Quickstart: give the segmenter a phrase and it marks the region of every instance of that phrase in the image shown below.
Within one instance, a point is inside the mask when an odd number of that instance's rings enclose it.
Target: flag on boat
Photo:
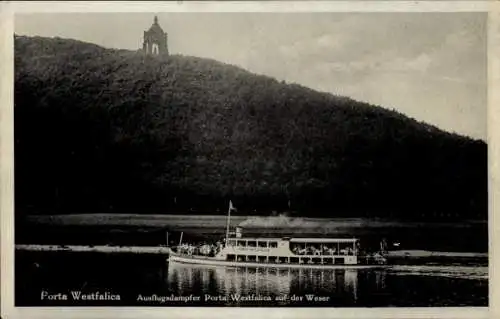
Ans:
[[[229,206],[229,211],[237,211],[237,210],[233,205],[232,201],[230,199]]]

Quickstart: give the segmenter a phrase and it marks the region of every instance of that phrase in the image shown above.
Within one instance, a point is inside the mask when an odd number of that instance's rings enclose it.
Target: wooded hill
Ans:
[[[288,84],[213,60],[186,56],[145,56],[139,52],[103,48],[96,45],[67,39],[15,36],[15,175],[16,209],[19,214],[46,213],[152,213],[225,212],[230,198],[241,213],[267,214],[273,211],[305,216],[356,216],[418,218],[487,218],[487,147],[484,142],[446,132],[393,111],[347,98],[318,92],[296,84]]]

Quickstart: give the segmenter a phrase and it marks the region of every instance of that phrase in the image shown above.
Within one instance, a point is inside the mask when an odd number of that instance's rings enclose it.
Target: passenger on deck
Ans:
[[[210,255],[210,254],[213,250],[213,246],[206,244],[204,244],[204,245],[200,247],[200,253],[205,256]]]
[[[307,251],[307,248],[306,247],[302,248],[301,247],[299,244],[298,249],[299,249],[298,252],[299,255],[305,255]]]
[[[317,255],[317,256],[321,255],[321,251],[314,246],[312,246],[312,253],[313,255]]]

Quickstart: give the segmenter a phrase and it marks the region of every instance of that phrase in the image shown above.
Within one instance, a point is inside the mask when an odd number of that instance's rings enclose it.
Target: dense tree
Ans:
[[[487,157],[485,142],[442,131],[396,112],[350,99],[316,91],[294,84],[286,84],[269,77],[252,74],[240,68],[207,59],[174,55],[166,57],[146,56],[138,52],[107,49],[91,44],[66,39],[15,37],[15,173],[16,208],[19,213],[133,212],[139,213],[204,212],[225,211],[230,197],[241,211],[263,213],[289,211],[296,214],[325,216],[436,217],[487,218]]]

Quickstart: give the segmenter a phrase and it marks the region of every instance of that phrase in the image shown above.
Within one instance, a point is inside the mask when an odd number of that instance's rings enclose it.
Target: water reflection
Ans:
[[[345,273],[345,284],[346,290],[350,291],[354,300],[357,301],[358,272],[354,270],[346,270]]]
[[[268,306],[275,305],[294,306],[370,307],[488,306],[488,267],[476,267],[423,265],[415,266],[396,266],[383,270],[348,270],[276,269],[228,268],[166,263],[163,258],[120,254],[115,255],[70,253],[16,253],[15,290],[16,306],[69,306],[68,301],[51,302],[40,299],[40,290],[59,292],[81,289],[90,293],[97,290],[121,294],[121,302],[86,302],[85,305],[132,306]],[[145,296],[202,296],[206,295],[225,296],[232,294],[274,296],[278,299],[270,303],[236,303],[232,301],[217,303],[146,303],[137,301],[138,294]],[[330,297],[328,303],[300,303],[292,301],[292,296],[305,296],[309,294]]]
[[[290,294],[291,280],[291,275],[288,270],[264,268],[257,269],[253,268],[221,268],[214,268],[213,270],[217,277],[223,284],[221,293],[230,294],[238,294],[242,295],[247,294],[276,295]]]
[[[386,288],[386,274],[385,272],[377,271],[373,274],[375,274],[375,280],[374,280],[377,290],[385,290]]]
[[[274,299],[278,296],[304,296],[308,294],[313,294],[317,296],[328,296],[332,300],[342,300],[343,302],[356,303],[358,296],[358,284],[359,270],[341,270],[289,269],[263,268],[240,268],[190,265],[173,263],[169,265],[167,283],[180,295],[186,295],[194,293],[229,295],[235,294],[240,295],[253,295],[270,296]],[[383,272],[374,277],[378,286],[385,280]],[[284,300],[285,304],[291,300]]]

